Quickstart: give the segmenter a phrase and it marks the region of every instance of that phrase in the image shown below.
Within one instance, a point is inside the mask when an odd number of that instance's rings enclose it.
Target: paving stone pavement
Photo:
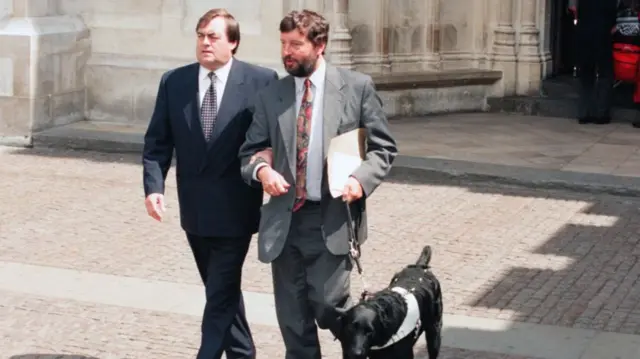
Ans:
[[[2,328],[2,358],[19,359],[105,359],[194,358],[197,351],[199,330],[199,318],[191,316],[179,315],[111,306],[98,306],[81,302],[57,300],[33,296],[26,296],[0,290],[0,295],[3,299],[0,305],[0,328]],[[284,351],[280,343],[280,334],[277,328],[253,324],[252,329],[255,341],[260,344],[258,351],[258,358],[284,359]],[[444,347],[442,353],[442,359],[537,359],[534,358],[464,350]],[[341,358],[338,345],[327,333],[321,333],[324,358]]]
[[[365,247],[363,262],[368,281],[376,289],[384,286],[396,270],[415,260],[423,245],[430,244],[434,249],[432,264],[444,287],[446,313],[636,334],[640,334],[640,288],[636,285],[639,275],[640,199],[555,191],[545,192],[530,189],[459,182],[443,182],[436,178],[423,178],[407,173],[401,173],[380,187],[370,201],[370,239]],[[0,151],[0,261],[21,263],[198,285],[198,276],[184,236],[179,227],[173,170],[168,183],[168,221],[158,224],[145,216],[139,160],[137,156],[53,150],[18,150]],[[36,353],[75,354],[105,358],[148,358],[151,352],[154,358],[190,357],[196,347],[199,318],[195,317],[39,297],[0,291],[0,353],[11,355]],[[271,294],[270,268],[258,262],[254,246],[245,265],[244,290]],[[266,358],[282,358],[282,349],[276,328],[255,326],[257,341]],[[516,359],[500,354],[468,352],[447,348],[443,358]],[[325,334],[327,357],[335,358],[337,347]],[[354,273],[354,293],[362,288]]]

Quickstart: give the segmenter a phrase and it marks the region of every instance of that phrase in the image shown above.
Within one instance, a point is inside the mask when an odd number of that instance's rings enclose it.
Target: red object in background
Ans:
[[[640,57],[640,46],[621,43],[614,43],[613,53],[614,65],[614,75],[616,80],[619,81],[636,84],[633,98],[634,103],[640,103],[640,73],[639,69]]]
[[[619,81],[633,83],[637,82],[638,78],[638,63],[640,59],[640,47],[633,45],[621,43],[614,43],[613,48],[614,69],[615,79]]]

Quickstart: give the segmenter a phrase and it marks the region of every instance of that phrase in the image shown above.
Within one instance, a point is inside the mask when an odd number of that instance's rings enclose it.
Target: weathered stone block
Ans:
[[[133,108],[132,87],[131,79],[135,70],[122,68],[118,68],[107,66],[90,66],[87,71],[87,82],[91,84],[87,92],[87,105],[88,109],[87,118],[90,120],[119,122],[129,122],[133,116]]]
[[[30,114],[31,110],[31,101],[30,99],[8,96],[0,97],[0,132],[3,137],[9,137],[15,139],[17,137],[24,137],[28,138],[31,128]]]
[[[64,93],[60,93],[51,97],[49,105],[51,106],[50,116],[52,124],[56,126],[63,125],[83,120],[85,119],[86,93],[86,89],[83,88],[79,90]]]
[[[0,82],[0,96],[14,96],[14,88],[13,90],[14,82],[13,80],[14,76],[14,63],[13,59],[9,58],[0,58],[0,79],[2,79]]]
[[[159,83],[164,70],[154,70],[152,71],[140,71],[135,74],[133,88],[133,101],[134,113],[133,122],[137,123],[146,124],[149,122],[154,108]]]
[[[24,145],[30,143],[32,132],[43,128],[42,124],[50,124],[49,98],[43,98],[0,97],[0,143],[7,144],[19,144]]]
[[[101,0],[97,1],[89,1],[91,10],[96,13],[113,13],[136,14],[143,14],[160,13],[162,9],[163,0],[137,0],[133,1],[129,0],[115,0],[105,1]],[[65,0],[68,2],[75,1],[73,0]],[[211,2],[205,0],[205,2],[211,4]],[[192,1],[194,0],[187,0]]]
[[[29,59],[31,51],[31,35],[29,34],[20,33],[19,27],[28,26],[28,23],[19,21],[12,21],[4,26],[0,25],[0,49],[2,49],[2,56],[11,58],[24,60]]]
[[[13,17],[35,17],[54,16],[59,15],[57,7],[56,0],[13,0]]]
[[[89,34],[80,18],[71,16],[51,16],[56,10],[53,1],[25,1],[16,6],[17,2],[13,2],[13,13],[41,15],[48,17],[10,18],[0,24],[0,47],[3,51],[0,63],[0,94],[4,95],[0,105],[0,143],[22,144],[26,145],[30,144],[32,132],[82,119],[86,101],[85,66],[91,49]]]

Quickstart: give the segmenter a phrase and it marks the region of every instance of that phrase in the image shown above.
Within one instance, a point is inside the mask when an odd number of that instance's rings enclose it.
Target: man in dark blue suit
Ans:
[[[263,195],[262,190],[250,187],[242,180],[238,152],[252,119],[255,94],[279,77],[275,71],[248,64],[233,58],[241,39],[238,22],[225,9],[213,9],[202,16],[196,26],[198,62],[169,71],[161,78],[154,111],[144,139],[143,176],[146,208],[150,216],[161,222],[164,211],[165,180],[172,161],[172,154],[175,149],[177,161],[176,169],[181,225],[185,231],[201,277],[205,285],[206,303],[203,315],[201,344],[197,359],[219,359],[224,351],[228,359],[255,358],[255,348],[245,313],[241,289],[241,273],[252,235],[257,232]]]

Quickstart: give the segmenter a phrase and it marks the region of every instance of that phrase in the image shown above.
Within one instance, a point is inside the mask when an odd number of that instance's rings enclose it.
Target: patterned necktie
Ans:
[[[297,120],[297,148],[296,181],[296,197],[293,209],[294,212],[301,208],[305,201],[306,197],[306,172],[310,137],[313,97],[310,80],[306,79],[304,83],[304,92]]]
[[[201,119],[202,123],[203,131],[206,141],[210,140],[212,135],[214,126],[217,115],[217,96],[215,86],[215,76],[214,72],[210,72],[208,75],[211,81],[211,83],[203,99],[201,109]]]

